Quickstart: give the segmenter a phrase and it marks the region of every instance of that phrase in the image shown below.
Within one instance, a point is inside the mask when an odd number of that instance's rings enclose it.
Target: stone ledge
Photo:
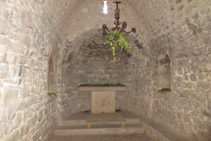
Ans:
[[[121,122],[125,122],[125,125],[139,125],[140,123],[140,119],[137,115],[127,111],[119,111],[121,112],[117,112],[114,114],[95,114],[96,117],[92,117],[94,116],[89,112],[90,113],[77,113],[62,120],[60,120],[56,121],[56,125],[59,127],[64,126],[86,126],[87,124],[87,122],[100,121],[100,122],[105,121],[103,122],[108,122],[108,124],[120,124]],[[93,116],[90,116],[91,115]],[[116,115],[118,116],[115,116]]]
[[[89,129],[91,128],[77,129],[71,129],[55,130],[54,133],[55,136],[64,136],[81,135],[124,135],[137,134],[141,134],[145,133],[145,131],[143,127],[135,127],[127,128],[123,128],[119,127],[121,128],[93,128]]]
[[[57,126],[86,126],[87,124],[86,120],[85,119],[83,120],[72,120],[58,121],[56,123]]]
[[[79,87],[79,91],[127,91],[127,87],[87,87],[81,86],[83,87]]]

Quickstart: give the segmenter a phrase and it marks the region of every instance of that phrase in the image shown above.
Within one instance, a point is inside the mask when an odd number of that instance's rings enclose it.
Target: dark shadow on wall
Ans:
[[[48,68],[49,66],[48,71],[48,93],[53,93],[54,91],[54,65],[52,57],[50,57],[48,64]]]
[[[153,64],[152,71],[152,77],[153,85],[155,89],[155,91],[157,91],[161,89],[171,88],[171,60],[169,54],[169,49],[168,45],[163,45],[163,46],[159,44],[159,39],[158,41],[154,41],[154,44],[151,45],[152,55],[152,66]]]
[[[170,59],[168,55],[169,54],[163,54],[159,56],[158,59],[158,63],[157,61],[158,65],[157,71],[158,73],[158,82],[159,80],[158,85],[159,89],[167,88],[171,88],[171,79],[170,64]]]

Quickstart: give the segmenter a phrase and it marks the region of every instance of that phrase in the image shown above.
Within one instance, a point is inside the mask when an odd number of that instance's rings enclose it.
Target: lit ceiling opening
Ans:
[[[108,8],[107,1],[104,1],[103,14],[108,14]]]

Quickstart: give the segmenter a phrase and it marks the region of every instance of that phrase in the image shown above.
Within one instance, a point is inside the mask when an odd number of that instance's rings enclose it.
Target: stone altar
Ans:
[[[118,91],[127,91],[127,87],[79,87],[79,91],[90,91],[91,93],[91,113],[95,114],[102,113],[115,113],[115,92]]]

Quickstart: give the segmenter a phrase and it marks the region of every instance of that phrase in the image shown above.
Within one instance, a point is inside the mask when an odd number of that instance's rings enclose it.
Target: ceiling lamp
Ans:
[[[127,34],[132,33],[130,32],[135,33],[136,33],[136,28],[132,28],[132,30],[128,32],[125,31],[125,30],[127,26],[127,22],[123,21],[122,23],[120,21],[120,10],[118,6],[121,2],[122,3],[123,2],[117,1],[112,2],[116,4],[115,17],[116,20],[114,21],[115,27],[112,28],[112,31],[118,30],[119,31],[121,32],[119,33],[124,32]],[[103,31],[103,36],[104,36],[108,33],[106,32],[110,32],[110,31],[105,23],[104,25],[103,23],[102,27]],[[107,5],[107,0],[106,2],[106,7]],[[122,26],[120,27],[121,23],[122,24]],[[107,12],[106,10],[105,12]],[[105,5],[105,2],[104,3]]]

